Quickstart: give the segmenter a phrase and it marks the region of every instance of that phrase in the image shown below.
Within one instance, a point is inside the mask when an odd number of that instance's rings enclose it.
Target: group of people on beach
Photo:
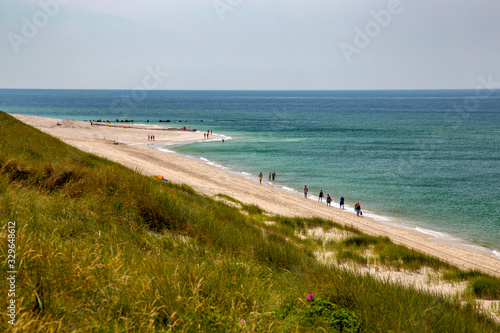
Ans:
[[[148,135],[148,141],[155,141],[155,136],[153,135]]]
[[[363,215],[361,209],[360,203],[358,202],[353,206],[357,216]],[[341,194],[339,201],[339,208],[344,210],[345,203],[345,199]],[[331,194],[326,194],[326,204],[331,207],[332,199],[330,195]],[[323,190],[320,190],[318,197],[318,202],[323,202],[324,194]],[[308,194],[309,190],[306,184],[303,189],[304,193],[304,197],[307,199]],[[269,180],[275,180],[276,174],[275,172],[271,172],[273,173],[269,173]],[[258,176],[259,178],[259,183],[262,184],[263,175],[261,171]]]
[[[272,174],[270,171],[269,176],[269,181],[274,181],[276,177],[276,172],[272,172]],[[262,183],[263,175],[261,171],[259,174],[259,181],[261,185]]]
[[[212,136],[213,131],[212,133],[212,130],[207,130],[206,134],[205,132],[204,135],[204,139],[208,139],[211,134]]]
[[[361,207],[358,201],[354,206],[354,210],[356,211],[357,216],[363,215],[362,214]],[[341,196],[339,201],[340,209],[344,209],[345,199],[341,194]],[[326,196],[326,204],[331,207],[332,198],[328,193]],[[324,193],[321,189],[318,196],[318,202],[323,202],[324,194]],[[305,184],[304,189],[304,196],[307,200],[307,197],[309,190]]]

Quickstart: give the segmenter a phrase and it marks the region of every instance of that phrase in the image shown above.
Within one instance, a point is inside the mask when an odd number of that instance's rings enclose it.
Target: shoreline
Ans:
[[[363,209],[363,215],[369,218],[388,226],[403,229],[423,235],[425,237],[429,237],[433,241],[487,255],[500,261],[500,250],[492,246],[485,245],[464,239],[444,231],[437,231],[425,226],[414,225],[410,220],[402,220],[397,217],[385,215],[368,210]],[[251,174],[247,172],[235,170],[221,164],[217,161],[213,161],[201,156],[196,156],[186,155],[173,150],[163,148],[158,144],[157,150],[167,153],[176,154],[220,168],[223,171],[258,183],[257,179],[258,175]],[[298,190],[287,185],[278,184],[268,180],[264,177],[261,184],[269,186],[277,190],[296,195],[302,198],[303,194]],[[355,211],[353,210],[353,206],[346,204],[344,209],[341,210],[345,213],[355,215]],[[317,202],[318,196],[309,194],[307,200],[311,200],[311,202]],[[172,146],[182,145],[201,141],[197,141],[174,143],[168,144]],[[327,209],[335,209],[340,210],[338,202],[332,201],[332,207]],[[326,205],[325,199],[321,204]]]
[[[247,204],[256,204],[268,212],[287,216],[318,217],[328,219],[344,225],[351,225],[368,234],[376,236],[388,236],[393,242],[439,258],[463,269],[477,269],[493,275],[500,276],[500,259],[493,254],[489,254],[469,248],[465,248],[442,239],[404,226],[389,225],[369,216],[358,217],[352,213],[334,206],[328,207],[322,203],[304,199],[300,192],[274,184],[266,184],[267,180],[261,185],[249,175],[229,169],[214,162],[167,151],[156,147],[203,141],[202,132],[175,130],[166,130],[154,135],[158,137],[156,141],[147,141],[148,132],[158,125],[140,125],[140,128],[131,125],[107,126],[91,127],[89,122],[75,121],[11,114],[18,119],[84,151],[115,161],[146,175],[161,175],[170,181],[177,183],[184,183],[192,187],[197,191],[209,196],[221,193],[228,195]],[[119,145],[112,145],[113,140]]]

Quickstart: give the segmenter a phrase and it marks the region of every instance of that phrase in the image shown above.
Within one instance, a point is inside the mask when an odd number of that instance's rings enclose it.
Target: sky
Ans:
[[[500,1],[490,0],[201,0],[1,0],[0,8],[0,88],[73,89],[242,90],[368,90],[391,89],[476,89],[486,81],[500,89]]]

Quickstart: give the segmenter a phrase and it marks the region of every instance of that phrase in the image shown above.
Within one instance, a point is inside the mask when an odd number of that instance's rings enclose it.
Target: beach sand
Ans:
[[[91,126],[89,122],[54,119],[12,114],[16,118],[73,146],[87,152],[115,161],[143,174],[151,176],[161,175],[172,183],[183,183],[208,196],[225,194],[247,204],[255,204],[270,213],[287,216],[318,217],[332,220],[343,225],[352,225],[367,234],[377,236],[388,236],[393,242],[439,258],[462,269],[476,269],[492,275],[500,276],[500,260],[486,253],[441,242],[430,236],[403,228],[387,225],[367,217],[358,217],[354,214],[339,209],[335,203],[332,208],[312,200],[307,200],[298,194],[282,190],[270,184],[264,179],[261,186],[257,178],[252,180],[194,158],[190,158],[176,153],[161,152],[148,145],[203,140],[203,132],[172,130],[161,130],[159,126],[147,125],[118,124],[114,123],[110,126],[103,123],[98,126]],[[155,142],[148,141],[148,135],[155,135]],[[113,140],[120,144],[114,145]],[[225,144],[232,144],[229,140]]]

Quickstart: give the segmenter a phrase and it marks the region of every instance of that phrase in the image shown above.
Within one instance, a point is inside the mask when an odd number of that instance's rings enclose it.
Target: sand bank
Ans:
[[[351,225],[368,234],[378,236],[387,236],[394,242],[439,258],[463,269],[476,269],[494,275],[500,276],[500,259],[484,253],[436,241],[433,237],[407,229],[387,225],[367,217],[358,217],[351,213],[306,199],[299,195],[275,188],[265,181],[260,185],[257,180],[251,180],[195,159],[173,153],[161,152],[152,148],[151,144],[159,144],[179,142],[203,141],[203,132],[163,130],[159,126],[149,125],[134,125],[126,124],[126,129],[117,124],[110,126],[92,126],[87,122],[54,119],[12,114],[16,118],[84,151],[112,160],[144,174],[153,176],[161,175],[173,183],[184,183],[192,187],[197,191],[209,196],[223,193],[248,204],[255,204],[271,213],[288,216],[317,217],[329,219],[344,225]],[[155,135],[155,142],[148,141],[148,135]],[[114,145],[114,140],[120,144]]]

